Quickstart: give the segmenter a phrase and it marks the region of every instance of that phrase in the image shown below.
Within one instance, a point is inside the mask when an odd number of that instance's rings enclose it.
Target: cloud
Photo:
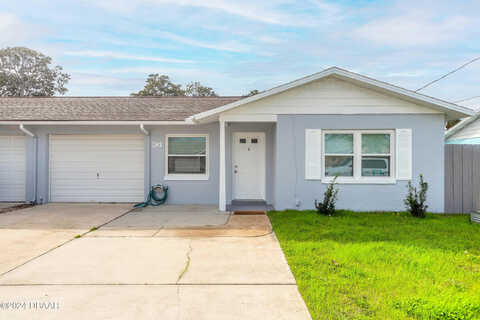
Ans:
[[[323,1],[318,0],[314,2],[314,6],[307,6],[310,11],[314,9],[322,11],[322,16],[320,20],[317,12],[306,12],[309,10],[301,10],[296,14],[291,12],[302,4],[289,0],[262,1],[250,0],[237,1],[227,0],[128,0],[85,0],[83,1],[110,11],[129,13],[141,7],[146,7],[152,10],[152,6],[163,6],[166,10],[171,9],[171,6],[197,8],[218,11],[230,15],[239,17],[253,21],[268,24],[283,26],[301,26],[305,27],[317,25],[319,21],[326,21],[336,17],[339,11],[338,7]]]
[[[111,76],[102,74],[102,75],[93,73],[73,72],[70,82],[67,86],[69,90],[67,93],[68,96],[126,96],[142,87],[144,83],[144,78],[123,77]]]
[[[20,20],[16,15],[6,12],[0,12],[0,45],[4,46],[4,45],[8,46],[23,45],[25,41],[30,39],[36,35],[34,34],[38,34],[41,28],[35,30],[25,23]]]
[[[250,51],[250,47],[242,44],[237,41],[232,41],[217,43],[209,43],[177,35],[173,33],[167,32],[160,32],[157,36],[167,39],[192,46],[222,51],[239,52],[246,52]]]
[[[425,46],[440,44],[440,43],[447,44],[451,40],[458,40],[467,35],[465,31],[471,24],[471,19],[465,16],[460,15],[447,17],[440,21],[436,20],[423,11],[421,12],[412,12],[405,14],[396,16],[392,16],[370,22],[357,29],[353,34],[359,38],[364,39],[382,45],[388,45],[394,47]]]
[[[174,4],[185,6],[200,7],[217,10],[225,12],[229,14],[238,16],[252,20],[264,23],[282,25],[301,25],[302,21],[295,21],[291,19],[291,17],[283,13],[269,9],[261,5],[261,2],[256,1],[252,3],[248,1],[235,2],[231,1],[215,0],[204,0],[200,1],[194,0],[157,0],[154,2]]]
[[[191,60],[175,59],[170,58],[156,57],[143,56],[139,55],[125,54],[115,52],[107,51],[99,51],[85,50],[83,51],[65,51],[64,53],[65,55],[87,57],[109,58],[116,59],[126,60],[149,61],[157,62],[176,63],[192,63],[195,61]]]
[[[425,70],[413,70],[409,71],[406,71],[392,72],[385,74],[385,77],[393,77],[391,78],[399,77],[412,78],[416,78],[422,76],[423,76],[426,74]]]

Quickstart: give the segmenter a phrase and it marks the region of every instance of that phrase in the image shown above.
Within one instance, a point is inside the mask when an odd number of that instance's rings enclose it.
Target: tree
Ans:
[[[4,49],[0,49],[0,96],[52,96],[57,93],[62,95],[69,91],[65,86],[70,79],[70,75],[62,72],[63,68],[60,66],[50,67],[52,60],[51,58],[33,50],[23,47],[8,47]]]
[[[461,119],[456,119],[454,120],[448,120],[446,126],[446,128],[447,130],[454,126],[461,121],[459,120]]]
[[[253,96],[259,93],[260,93],[260,91],[256,89],[252,90],[247,94],[247,97]]]
[[[214,90],[210,87],[208,87],[201,85],[201,83],[197,81],[198,82],[192,82],[188,84],[187,84],[186,88],[185,93],[187,96],[200,97],[217,96],[217,95]]]
[[[145,87],[137,93],[132,93],[131,96],[190,96],[197,97],[216,96],[216,94],[212,88],[204,86],[198,81],[190,82],[184,90],[181,84],[177,84],[173,83],[167,75],[150,74],[146,81]]]
[[[145,87],[137,93],[132,93],[131,96],[184,96],[185,94],[184,90],[182,89],[180,84],[175,84],[171,81],[167,75],[161,75],[157,74],[150,74],[146,81]]]

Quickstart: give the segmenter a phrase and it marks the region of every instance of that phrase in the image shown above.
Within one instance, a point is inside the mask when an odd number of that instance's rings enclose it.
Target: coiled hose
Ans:
[[[168,186],[160,184],[156,184],[158,185],[153,185],[151,189],[145,202],[138,203],[134,205],[134,208],[143,208],[149,206],[149,205],[154,206],[158,206],[165,203],[168,196]],[[162,193],[162,194],[159,198],[158,193]]]

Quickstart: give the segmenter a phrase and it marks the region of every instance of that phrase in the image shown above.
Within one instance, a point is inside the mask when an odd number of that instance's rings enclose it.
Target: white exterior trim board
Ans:
[[[138,126],[142,124],[147,125],[196,125],[191,121],[0,121],[0,125],[54,125],[133,125]]]
[[[237,115],[220,115],[219,121],[235,122],[277,122],[277,115],[273,114],[239,114]]]
[[[225,152],[226,147],[225,138],[226,140],[225,125],[225,121],[221,120],[219,127],[220,132],[219,137],[220,150],[219,169],[219,210],[226,211],[226,150]]]
[[[189,118],[194,121],[198,121],[232,109],[242,105],[262,99],[266,97],[280,93],[296,87],[298,87],[313,81],[321,79],[331,75],[339,76],[341,78],[352,80],[365,84],[377,89],[382,89],[388,93],[397,95],[404,98],[408,98],[418,103],[425,104],[443,111],[453,111],[461,114],[465,116],[473,115],[474,111],[468,108],[464,107],[428,96],[384,82],[367,77],[335,67],[333,67],[323,71],[294,81],[275,87],[271,89],[250,97],[242,99],[226,105],[194,115]]]

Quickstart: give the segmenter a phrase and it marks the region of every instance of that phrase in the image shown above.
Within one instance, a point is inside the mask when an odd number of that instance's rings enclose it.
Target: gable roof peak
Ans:
[[[434,108],[439,109],[445,113],[451,115],[451,118],[468,116],[473,115],[474,111],[468,108],[456,104],[432,97],[407,89],[382,81],[378,80],[334,66],[324,69],[324,70],[298,79],[272,88],[255,95],[242,99],[220,107],[193,115],[188,119],[194,121],[199,121],[216,115],[248,103],[256,101],[306,84],[318,80],[328,77],[333,75],[345,80],[354,82],[360,85],[389,94],[392,94],[402,98]]]

